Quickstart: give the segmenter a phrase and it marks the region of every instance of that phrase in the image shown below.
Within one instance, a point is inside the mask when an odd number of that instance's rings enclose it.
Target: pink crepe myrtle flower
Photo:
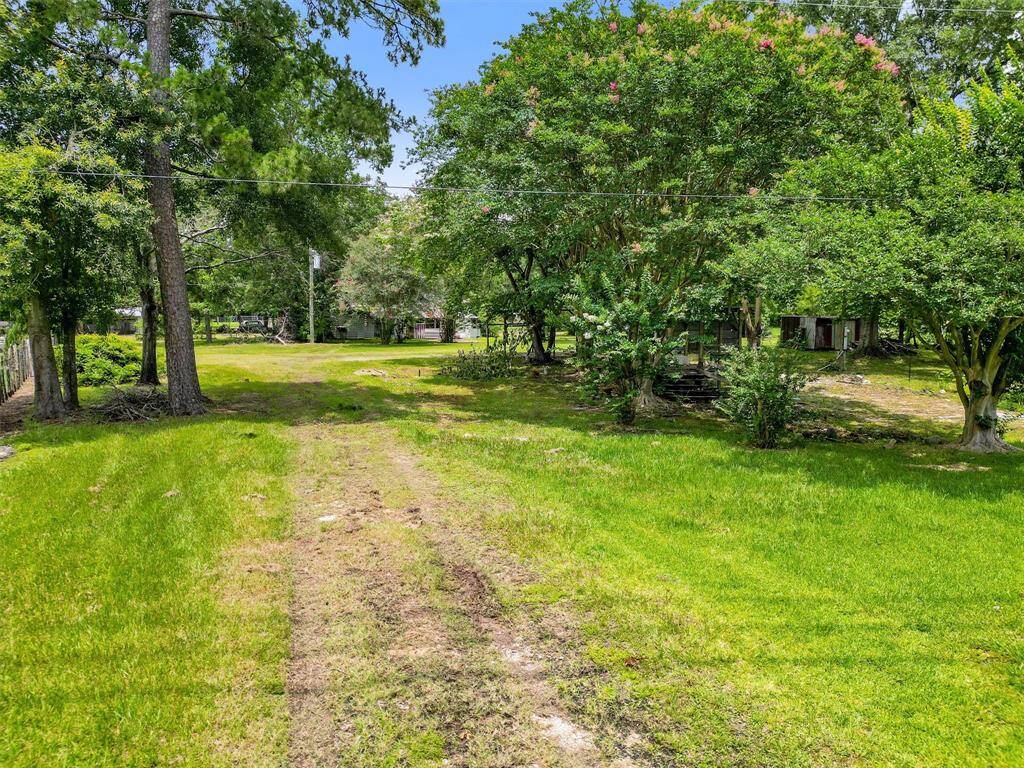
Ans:
[[[804,64],[800,64],[796,71],[799,76],[804,76],[806,73],[806,67]]]
[[[609,97],[610,101],[614,104],[618,104],[620,100],[620,95],[617,93],[612,93]]]
[[[487,215],[491,212],[491,208],[490,206],[485,204],[481,206],[481,210],[483,214]]]
[[[618,85],[617,81],[613,81],[609,83],[609,90],[613,92],[614,92],[618,90]]]
[[[638,254],[642,252],[643,248],[642,244],[638,242],[634,242],[631,246],[631,250],[634,254]]]
[[[608,24],[608,29],[612,32],[614,33],[618,31],[618,26],[617,22],[613,21]]]
[[[748,190],[748,195],[752,197],[758,195],[760,190],[756,187],[750,187]]]
[[[718,20],[712,19],[709,23],[709,29],[713,31],[717,31],[722,28],[722,24]]]
[[[644,23],[640,23],[637,27],[637,34],[641,36],[647,33],[649,29],[648,25]]]
[[[887,61],[879,61],[874,65],[874,69],[878,71],[883,71],[889,73],[891,76],[896,77],[900,74],[901,70],[899,66],[895,62]]]
[[[875,39],[861,33],[855,34],[854,40],[857,45],[863,48],[874,49],[877,45]]]
[[[770,38],[763,38],[758,44],[758,48],[763,51],[775,51],[775,46],[774,41]]]
[[[837,92],[841,92],[845,91],[847,85],[845,79],[834,82],[833,85],[834,88]]]

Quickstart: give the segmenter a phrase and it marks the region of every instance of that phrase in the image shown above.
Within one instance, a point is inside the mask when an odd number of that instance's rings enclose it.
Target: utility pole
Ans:
[[[309,338],[309,343],[315,343],[315,278],[315,269],[320,268],[320,255],[310,248],[309,255],[309,278],[308,287],[309,291],[308,306]]]

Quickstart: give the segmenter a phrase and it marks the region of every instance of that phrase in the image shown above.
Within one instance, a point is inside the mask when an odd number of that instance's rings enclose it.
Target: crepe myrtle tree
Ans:
[[[1019,54],[1024,52],[1024,4],[1017,0],[994,4],[995,12],[981,13],[973,0],[944,0],[940,3],[929,0],[909,0],[896,4],[888,0],[860,0],[856,3],[809,3],[798,8],[809,22],[820,29],[836,27],[871,40],[887,49],[890,59],[901,68],[900,83],[906,90],[908,100],[915,104],[927,93],[948,95],[955,98],[962,96],[980,71],[995,77],[1004,62],[1008,46]]]
[[[174,4],[169,0],[27,0],[18,10],[10,39],[24,66],[32,67],[56,50],[89,66],[102,66],[108,80],[134,82],[145,96],[147,107],[140,115],[140,139],[135,160],[146,175],[164,321],[168,390],[171,412],[182,416],[204,411],[195,360],[184,257],[179,226],[177,174],[236,176],[261,179],[338,180],[320,175],[311,158],[330,156],[382,165],[390,161],[389,130],[397,125],[394,110],[380,93],[369,88],[361,74],[326,51],[326,41],[333,36],[347,36],[352,24],[360,21],[380,30],[390,59],[416,62],[423,46],[442,43],[443,33],[436,0],[305,0],[300,4],[277,0],[241,0]]]
[[[707,266],[720,260],[744,233],[736,219],[792,160],[813,157],[845,142],[872,150],[884,145],[906,124],[892,66],[877,47],[861,45],[841,32],[812,33],[800,19],[776,8],[763,8],[749,17],[731,4],[703,6],[699,11],[639,2],[628,16],[613,4],[592,15],[589,4],[577,3],[540,15],[482,68],[479,82],[457,89],[457,105],[437,130],[447,151],[442,160],[461,157],[489,185],[530,187],[552,193],[528,234],[517,240],[524,248],[542,241],[542,253],[574,254],[569,272],[593,278],[577,285],[577,295],[591,286],[595,302],[609,294],[598,271],[583,268],[593,254],[630,252],[640,245],[628,269],[611,273],[628,283],[644,273],[660,293],[663,314],[689,290],[711,277]],[[678,332],[667,319],[658,333],[665,340]],[[650,380],[640,390],[650,392]]]
[[[527,359],[536,365],[551,361],[550,339],[556,319],[564,309],[563,295],[574,265],[579,261],[589,220],[572,215],[578,206],[571,196],[544,193],[553,183],[524,137],[522,120],[510,116],[506,106],[477,84],[442,89],[434,94],[430,124],[419,133],[418,156],[425,166],[425,180],[435,187],[494,190],[475,194],[429,190],[422,195],[425,212],[424,260],[430,270],[447,272],[455,284],[485,289],[478,297],[487,306],[477,308],[484,315],[495,313],[522,319],[528,335]]]
[[[996,81],[984,80],[969,87],[965,107],[952,102],[922,104],[919,128],[896,143],[891,150],[864,158],[846,151],[794,168],[786,185],[825,196],[848,196],[846,203],[819,204],[800,212],[808,238],[818,238],[813,250],[836,271],[850,270],[853,275],[874,273],[901,314],[916,323],[953,375],[964,410],[964,423],[959,443],[965,449],[982,452],[1010,449],[999,433],[997,405],[1002,394],[1021,374],[1020,337],[1024,320],[1024,155],[1018,127],[1024,123],[1024,90],[1019,83],[1003,78]],[[862,233],[869,225],[875,234],[861,239],[857,248],[845,239],[820,234],[852,226]]]

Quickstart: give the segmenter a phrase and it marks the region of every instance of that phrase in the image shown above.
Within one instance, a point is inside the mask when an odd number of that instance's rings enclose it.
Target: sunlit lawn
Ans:
[[[384,347],[369,344],[199,347],[204,386],[222,411],[196,421],[125,427],[34,428],[19,439],[20,454],[0,468],[0,765],[124,765],[229,763],[243,749],[240,765],[276,764],[286,726],[280,685],[287,638],[284,576],[240,567],[239,555],[286,536],[286,474],[295,471],[290,423],[369,421],[409,442],[464,504],[462,524],[481,525],[493,542],[524,557],[539,580],[508,596],[511,610],[557,602],[572,606],[583,618],[586,656],[615,675],[663,748],[683,765],[811,765],[1004,766],[1024,764],[1024,525],[1020,457],[968,457],[935,447],[812,443],[768,453],[746,448],[731,428],[693,416],[620,431],[600,413],[576,409],[571,389],[550,379],[465,385],[437,378],[432,367],[453,348],[427,344]],[[565,692],[594,713],[620,706],[575,681],[565,681]]]

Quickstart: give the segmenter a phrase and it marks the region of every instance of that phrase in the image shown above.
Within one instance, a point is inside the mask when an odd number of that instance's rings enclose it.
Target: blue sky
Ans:
[[[360,26],[353,28],[349,39],[333,39],[328,44],[329,51],[338,56],[350,55],[354,67],[365,72],[372,86],[384,89],[403,114],[423,121],[429,107],[429,92],[439,86],[475,79],[479,66],[495,52],[498,43],[516,34],[524,23],[528,22],[532,11],[543,11],[557,4],[548,0],[441,0],[441,9],[446,29],[447,45],[443,48],[425,50],[419,65],[414,67],[407,64],[395,66],[389,62],[383,49],[379,32]],[[405,133],[394,136],[395,162],[381,176],[388,184],[409,185],[416,181],[416,168],[401,168],[413,138]]]

